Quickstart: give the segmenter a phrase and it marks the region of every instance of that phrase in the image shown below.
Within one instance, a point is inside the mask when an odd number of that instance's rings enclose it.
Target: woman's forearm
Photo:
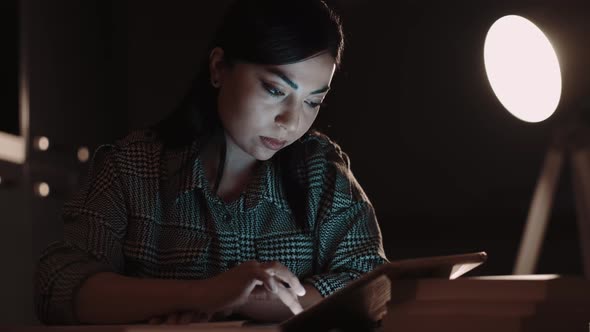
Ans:
[[[207,292],[206,280],[187,281],[181,280],[155,279],[147,279],[128,277],[114,273],[104,272],[92,276],[85,281],[77,293],[75,301],[75,310],[79,320],[83,323],[98,324],[114,324],[131,323],[145,321],[154,316],[165,315],[173,312],[194,311],[199,307],[199,299],[203,302],[201,310],[206,310],[206,301],[210,295]]]

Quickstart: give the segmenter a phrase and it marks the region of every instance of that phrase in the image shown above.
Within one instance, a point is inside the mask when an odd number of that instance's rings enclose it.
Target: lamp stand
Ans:
[[[533,274],[536,267],[550,214],[555,193],[564,161],[569,159],[572,171],[573,191],[575,202],[579,237],[584,276],[590,280],[590,146],[588,138],[588,127],[578,125],[557,135],[555,143],[548,150],[543,166],[542,171],[537,183],[529,211],[514,270],[514,274]]]

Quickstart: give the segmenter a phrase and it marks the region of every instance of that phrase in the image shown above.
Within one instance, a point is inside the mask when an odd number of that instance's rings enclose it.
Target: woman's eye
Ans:
[[[317,102],[313,102],[309,101],[311,102],[306,102],[311,108],[316,109],[320,108],[320,107],[325,105],[326,104],[322,102],[316,103]]]
[[[266,83],[262,83],[264,89],[271,95],[277,97],[284,96],[284,93],[280,90]]]

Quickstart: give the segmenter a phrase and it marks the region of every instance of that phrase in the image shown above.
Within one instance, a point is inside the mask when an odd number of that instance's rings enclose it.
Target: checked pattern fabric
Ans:
[[[211,192],[198,153],[199,143],[174,150],[165,148],[152,130],[146,129],[133,132],[111,145],[104,145],[95,152],[87,180],[77,195],[63,206],[64,240],[52,244],[41,254],[36,271],[35,301],[38,318],[48,324],[79,324],[75,314],[73,300],[78,289],[87,278],[98,272],[107,271],[140,278],[201,279],[210,278],[248,260],[281,262],[304,282],[313,285],[324,296],[328,296],[364,273],[387,261],[382,246],[382,238],[372,205],[351,173],[348,156],[324,134],[310,133],[301,138],[302,157],[293,165],[298,183],[304,188],[305,228],[298,225],[286,199],[280,164],[274,158],[261,162],[247,187],[237,200],[227,203]]]

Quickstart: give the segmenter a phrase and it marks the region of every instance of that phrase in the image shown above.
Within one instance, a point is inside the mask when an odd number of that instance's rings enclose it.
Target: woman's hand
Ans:
[[[300,296],[304,296],[306,292],[305,288],[301,284],[298,278],[286,267],[278,262],[270,262],[260,264],[271,277],[272,288],[264,287],[257,287],[251,292],[247,302],[244,303],[237,308],[242,314],[248,311],[247,307],[251,306],[255,303],[274,302],[278,300],[288,308],[292,314],[298,314],[303,310],[298,298]]]
[[[167,323],[172,324],[185,324],[195,321],[208,321],[212,314],[222,312],[227,315],[235,310],[240,311],[251,299],[252,294],[258,299],[265,298],[278,298],[293,314],[297,314],[303,310],[297,297],[305,295],[305,290],[296,276],[291,273],[285,266],[277,262],[260,263],[255,261],[249,261],[239,265],[206,281],[206,286],[208,290],[208,298],[206,306],[198,310],[188,311],[180,313],[172,313],[164,317],[153,317],[149,322],[155,324]],[[196,312],[204,313],[197,316]],[[255,295],[251,293],[256,289]]]
[[[305,290],[296,276],[292,273],[283,265],[277,262],[260,263],[255,261],[250,261],[241,264],[211,279],[213,286],[217,291],[213,298],[214,302],[211,306],[218,311],[232,311],[244,305],[248,300],[251,294],[257,286],[261,286],[269,292],[276,295],[295,315],[303,310],[296,297],[305,295]]]

